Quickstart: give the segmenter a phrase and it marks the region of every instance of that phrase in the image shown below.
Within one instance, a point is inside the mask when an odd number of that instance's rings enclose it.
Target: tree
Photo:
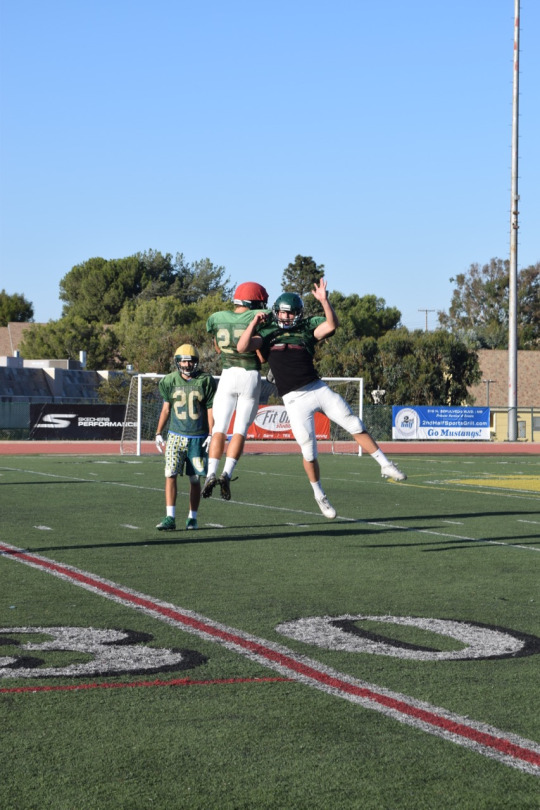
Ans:
[[[63,315],[76,315],[91,321],[109,324],[116,323],[125,304],[131,301],[145,301],[162,297],[177,297],[180,302],[189,304],[217,291],[225,298],[232,294],[228,278],[224,278],[225,268],[214,266],[208,258],[191,264],[186,262],[182,254],[177,254],[174,261],[171,254],[162,254],[153,250],[121,259],[106,260],[102,258],[93,258],[75,267],[60,281],[60,297],[64,302]]]
[[[335,336],[317,346],[317,357],[318,367],[322,376],[364,376],[365,391],[369,391],[376,387],[382,371],[377,367],[378,347],[377,340],[388,332],[396,329],[401,319],[401,312],[393,307],[387,307],[384,299],[372,295],[360,296],[356,294],[345,296],[339,292],[331,292],[329,298],[339,317],[340,325]]]
[[[79,352],[83,350],[87,352],[87,367],[91,370],[117,368],[120,363],[117,353],[117,341],[113,332],[99,323],[91,322],[76,316],[69,316],[56,321],[52,321],[47,324],[34,324],[26,330],[20,345],[21,354],[26,359],[79,359]]]
[[[60,282],[60,299],[66,302],[63,308],[63,316],[73,316],[80,317],[90,322],[115,323],[125,302],[140,293],[142,288],[142,269],[136,255],[125,259],[113,260],[106,260],[100,257],[94,258],[74,267]]]
[[[144,286],[138,297],[140,301],[165,296],[176,296],[183,304],[192,304],[216,293],[224,300],[232,297],[233,288],[228,277],[224,278],[225,268],[221,266],[216,266],[207,258],[190,263],[185,260],[184,254],[177,252],[174,263],[170,254],[163,257],[160,253],[151,252],[146,254],[138,254],[139,259],[147,268],[144,278]]]
[[[120,315],[120,320],[113,328],[118,341],[118,354],[124,364],[130,363],[137,372],[167,373],[173,369],[173,358],[175,349],[183,343],[191,343],[198,347],[201,367],[210,373],[219,373],[219,358],[214,348],[212,340],[206,329],[206,321],[210,313],[222,308],[223,304],[219,295],[215,293],[193,305],[185,305],[175,297],[169,296],[147,301],[133,302],[126,304]]]
[[[317,265],[311,256],[296,255],[294,263],[290,263],[284,271],[282,278],[282,288],[283,292],[294,292],[299,294],[303,298],[306,317],[315,314],[320,308],[316,301],[311,296],[314,284],[319,282],[324,275],[324,265]]]
[[[457,337],[441,330],[430,332],[417,330],[412,332],[403,328],[387,334],[378,342],[382,379],[378,387],[386,390],[385,403],[390,404],[437,405],[459,406],[470,402],[468,387],[479,382],[481,375],[476,352],[471,350]]]
[[[101,380],[98,386],[98,393],[99,401],[106,404],[127,404],[131,381],[131,375],[126,371],[122,372],[116,372]]]
[[[509,311],[509,261],[494,258],[486,265],[472,264],[467,272],[450,279],[457,285],[453,293],[449,313],[439,312],[438,317],[440,326],[458,336],[471,346],[478,348],[508,349]],[[540,262],[519,271],[517,282],[518,289],[517,316],[518,348],[523,349],[537,348],[540,344]]]
[[[9,295],[4,288],[0,293],[0,326],[6,327],[10,322],[32,322],[34,314],[33,304],[20,294],[15,294]]]
[[[372,336],[361,338],[355,337],[349,325],[343,331],[341,326],[333,337],[318,346],[318,369],[321,376],[340,376],[363,377],[366,399],[372,390],[379,388],[386,390],[385,404],[434,405],[461,405],[469,402],[468,387],[477,383],[481,377],[477,354],[455,336],[442,330],[427,333],[419,330],[411,332],[404,327],[387,331],[383,336],[376,338]]]
[[[168,373],[171,369],[171,362],[175,349],[182,342],[181,338],[197,316],[191,307],[185,307],[176,297],[168,296],[146,301],[127,303],[122,310],[118,323],[113,327],[117,337],[119,354],[124,362],[133,365],[135,371],[142,373]]]
[[[385,300],[370,294],[361,297],[356,294],[345,296],[338,292],[332,292],[329,296],[330,301],[337,313],[339,310],[340,329],[346,324],[350,325],[353,335],[357,338],[372,337],[379,338],[387,332],[396,328],[401,320],[401,313],[396,307],[387,307]]]

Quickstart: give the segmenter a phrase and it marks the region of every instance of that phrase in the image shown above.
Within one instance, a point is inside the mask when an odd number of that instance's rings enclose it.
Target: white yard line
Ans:
[[[416,532],[446,538],[450,540],[461,540],[467,542],[483,543],[536,552],[540,551],[540,547],[528,546],[513,543],[509,541],[495,541],[488,538],[477,538],[430,530],[415,527],[376,521],[370,521],[338,515],[338,519],[349,522],[383,528],[390,528],[406,532]],[[29,474],[33,474],[67,481],[71,480],[89,483],[96,485],[116,486],[138,490],[162,492],[161,488],[137,485],[121,482],[101,481],[93,479],[45,473],[38,471],[8,467],[4,467],[0,469]],[[283,512],[321,517],[318,512],[287,507],[240,501],[232,499],[222,504],[245,506],[262,510]],[[489,494],[505,495],[509,497],[516,497],[503,492],[495,493],[487,493],[483,490],[482,495]],[[407,484],[399,484],[401,488]],[[186,496],[188,493],[178,493]],[[218,524],[206,524],[212,526]],[[433,482],[439,484],[443,482]]]

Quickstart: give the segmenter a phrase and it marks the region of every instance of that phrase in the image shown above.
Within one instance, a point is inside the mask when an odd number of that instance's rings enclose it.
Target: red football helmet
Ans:
[[[250,309],[264,309],[268,300],[268,294],[265,288],[261,285],[255,282],[244,282],[237,287],[234,294],[234,305],[247,307]]]

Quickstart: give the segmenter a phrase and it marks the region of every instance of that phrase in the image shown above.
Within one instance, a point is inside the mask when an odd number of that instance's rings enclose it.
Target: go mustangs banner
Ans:
[[[126,405],[60,405],[53,403],[49,404],[30,404],[30,440],[120,440],[125,418]]]
[[[285,407],[278,405],[270,405],[268,406],[259,406],[257,415],[247,434],[247,439],[253,439],[294,440],[289,421],[288,415]],[[330,437],[330,421],[325,415],[318,413],[315,416],[315,422],[316,438],[319,440],[328,440]],[[228,432],[231,433],[231,427]]]
[[[409,440],[414,439],[443,440],[490,440],[490,409],[481,407],[465,407],[431,406],[410,407],[392,406],[392,438]]]

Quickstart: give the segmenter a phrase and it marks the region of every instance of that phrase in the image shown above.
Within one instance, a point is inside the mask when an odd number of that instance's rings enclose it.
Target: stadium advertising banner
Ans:
[[[247,439],[253,439],[294,440],[289,421],[288,415],[285,407],[278,405],[270,405],[268,406],[259,406],[257,415],[247,434]],[[318,440],[328,440],[330,437],[330,424],[329,420],[325,415],[317,413],[315,416],[315,424],[316,436]],[[229,427],[229,433],[232,431]]]
[[[48,404],[30,404],[30,440],[120,440],[124,423],[126,409],[125,405],[86,405],[80,404],[70,405]]]
[[[405,407],[392,406],[392,439],[411,440],[425,439],[432,440],[490,440],[490,409],[483,407],[411,406]]]

